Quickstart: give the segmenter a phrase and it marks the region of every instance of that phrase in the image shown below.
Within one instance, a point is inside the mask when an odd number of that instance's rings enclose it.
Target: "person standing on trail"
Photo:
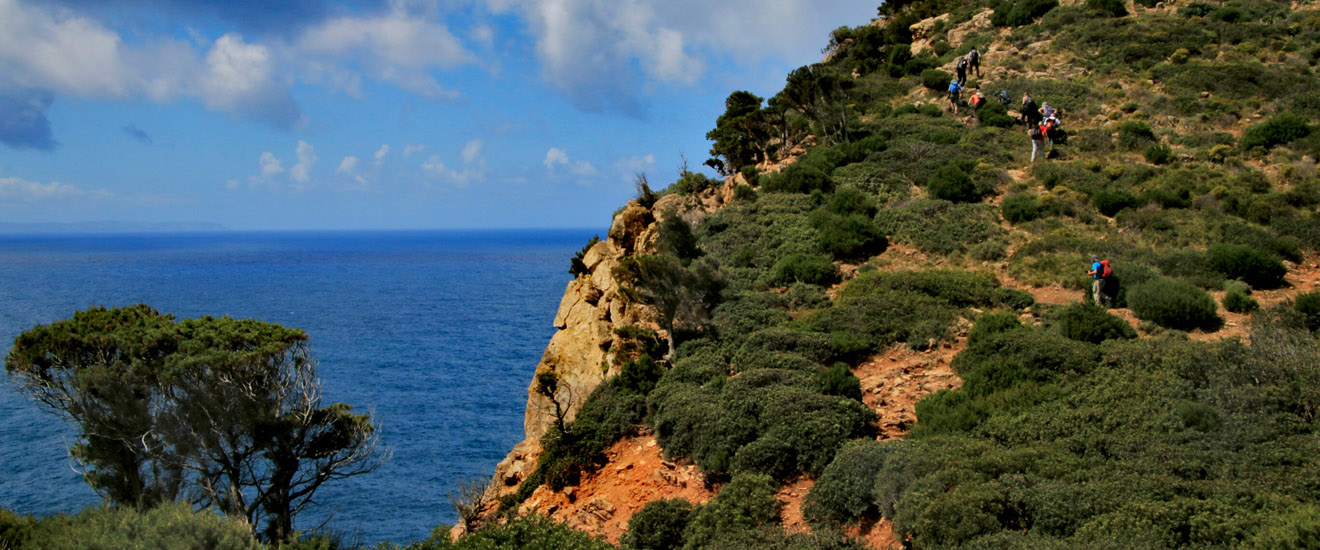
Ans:
[[[1095,255],[1091,255],[1091,269],[1087,274],[1092,277],[1093,281],[1092,288],[1092,296],[1095,304],[1103,306],[1110,301],[1110,297],[1106,293],[1106,282],[1112,275],[1112,269],[1109,264],[1108,260],[1101,260]]]
[[[980,57],[981,55],[977,48],[973,45],[967,55],[968,64],[975,72],[977,78],[981,78],[980,67]]]
[[[955,64],[955,68],[957,76],[957,83],[961,86],[965,85],[968,63],[966,56],[958,58]]]
[[[1031,140],[1032,144],[1031,162],[1034,163],[1039,151],[1043,159],[1044,155],[1044,151],[1045,147],[1044,136],[1040,126],[1034,124],[1029,126],[1027,134]]]

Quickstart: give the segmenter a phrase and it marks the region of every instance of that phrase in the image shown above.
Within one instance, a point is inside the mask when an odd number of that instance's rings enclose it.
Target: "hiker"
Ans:
[[[1029,125],[1036,125],[1040,119],[1040,114],[1037,106],[1033,98],[1025,91],[1022,99],[1021,116],[1021,120]]]
[[[968,63],[966,56],[957,58],[955,66],[957,77],[957,81],[960,86],[965,84],[968,65]]]
[[[1005,90],[1000,90],[994,94],[994,97],[999,100],[1002,105],[1007,108],[1011,102],[1011,95]]]
[[[970,99],[970,103],[974,109],[979,110],[980,107],[985,104],[985,98],[982,92],[979,89]]]
[[[1044,150],[1044,135],[1040,126],[1034,125],[1030,125],[1027,133],[1032,142],[1031,162],[1034,163],[1038,152]],[[1045,157],[1042,152],[1042,157]]]
[[[1040,125],[1046,141],[1047,150],[1052,150],[1052,146],[1060,132],[1061,120],[1052,113],[1043,119]]]
[[[957,80],[951,80],[948,90],[949,99],[953,107],[954,114],[957,115],[959,110],[959,102],[960,92],[962,91],[962,87]]]
[[[1092,264],[1091,269],[1087,274],[1092,277],[1093,281],[1092,288],[1092,295],[1094,302],[1098,305],[1105,306],[1110,300],[1109,295],[1105,292],[1106,282],[1114,274],[1108,260],[1100,260],[1097,255],[1092,255],[1091,260]]]
[[[1042,102],[1041,112],[1044,118],[1048,118],[1053,117],[1056,113],[1056,109],[1048,104],[1048,102]]]
[[[977,77],[981,79],[980,66],[980,53],[977,48],[973,45],[967,55],[967,58],[969,66],[974,69]]]

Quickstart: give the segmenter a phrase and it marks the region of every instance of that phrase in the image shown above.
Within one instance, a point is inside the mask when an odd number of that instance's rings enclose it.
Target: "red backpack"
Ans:
[[[1101,278],[1108,278],[1112,276],[1113,272],[1108,260],[1100,260],[1101,268]]]

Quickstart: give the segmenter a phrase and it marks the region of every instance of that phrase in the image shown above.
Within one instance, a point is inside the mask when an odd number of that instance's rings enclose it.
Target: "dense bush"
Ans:
[[[1154,144],[1147,147],[1144,152],[1144,158],[1149,162],[1153,164],[1160,165],[1167,164],[1172,158],[1172,150],[1168,145],[1160,144]]]
[[[1004,231],[998,224],[998,215],[992,207],[984,204],[964,203],[959,204],[940,200],[917,200],[900,207],[884,209],[877,214],[876,221],[882,232],[895,241],[909,243],[924,252],[940,254],[948,254],[964,251],[975,245],[999,237]]]
[[[681,547],[683,540],[683,534],[694,512],[694,507],[685,499],[663,499],[648,503],[630,518],[627,531],[620,539],[620,547],[627,550],[671,550]]]
[[[1294,113],[1286,112],[1274,116],[1262,123],[1251,126],[1245,132],[1241,141],[1242,149],[1247,150],[1259,146],[1267,149],[1279,145],[1283,145],[1308,136],[1312,130],[1305,117]]]
[[[1107,312],[1105,308],[1089,302],[1077,302],[1063,309],[1058,315],[1056,322],[1063,335],[1069,339],[1097,344],[1110,339],[1131,339],[1137,336],[1135,330],[1124,320]]]
[[[827,173],[819,167],[811,163],[799,161],[790,165],[777,174],[761,177],[762,187],[766,190],[774,192],[807,193],[817,190],[828,192],[833,189],[834,184]]]
[[[971,178],[958,163],[947,163],[928,178],[926,185],[927,191],[932,198],[946,200],[957,203],[962,202],[975,202],[980,201],[982,195]]]
[[[1030,24],[1033,20],[1042,16],[1060,5],[1056,0],[1000,0],[992,4],[994,11],[991,16],[991,21],[994,25],[1002,27],[1015,27]]]
[[[1100,12],[1113,17],[1125,17],[1128,13],[1125,4],[1122,0],[1086,0],[1085,6],[1088,9]]]
[[[797,282],[819,285],[831,284],[838,280],[838,269],[828,256],[809,254],[794,254],[784,258],[775,264],[773,271],[773,281],[777,284],[786,285]]]
[[[803,513],[817,528],[849,523],[877,510],[871,495],[876,475],[880,472],[890,447],[874,440],[853,440],[842,447],[808,494],[804,502]]]
[[[835,258],[844,260],[865,258],[882,253],[888,247],[888,242],[870,217],[857,213],[843,215],[822,209],[813,213],[810,218],[812,225],[818,230],[821,249]]]
[[[734,477],[710,502],[698,508],[686,529],[684,550],[695,550],[706,548],[709,542],[722,535],[752,530],[778,521],[781,504],[774,496],[778,485],[767,475],[743,475]]]
[[[1008,114],[1007,108],[996,100],[987,100],[980,108],[976,109],[976,115],[978,119],[983,126],[1002,128],[1009,128],[1013,126],[1017,123],[1017,119]]]
[[[1004,219],[1015,225],[1033,220],[1041,216],[1041,208],[1036,196],[1031,193],[1023,193],[1011,194],[1005,197],[1001,205]]]
[[[1239,279],[1255,288],[1264,289],[1277,288],[1285,284],[1284,278],[1287,270],[1280,260],[1265,252],[1249,246],[1221,243],[1210,247],[1207,254],[1210,265],[1217,271],[1230,278]]]
[[[1240,291],[1229,291],[1225,295],[1222,301],[1225,310],[1235,313],[1249,313],[1259,309],[1260,305],[1258,301],[1248,296],[1244,293]]]
[[[932,90],[939,91],[946,91],[954,77],[950,74],[942,70],[932,68],[921,71],[921,81],[923,86]]]
[[[1320,331],[1320,291],[1312,291],[1312,292],[1301,294],[1296,297],[1293,306],[1296,311],[1302,314],[1304,323],[1307,328],[1312,331]]]
[[[978,318],[968,334],[967,345],[972,345],[994,335],[1012,330],[1022,326],[1016,314],[1009,312],[990,312],[982,315]]]
[[[1158,278],[1133,287],[1127,292],[1127,303],[1138,318],[1154,322],[1163,327],[1184,330],[1202,329],[1209,331],[1217,330],[1222,324],[1222,320],[1216,313],[1217,308],[1214,300],[1204,291],[1187,282],[1164,278]]]
[[[88,508],[73,516],[55,516],[41,519],[34,526],[27,544],[23,548],[50,549],[202,548],[220,550],[255,550],[263,547],[254,538],[248,526],[242,522],[210,511],[194,511],[189,505],[169,503],[147,510],[141,511],[131,507],[110,508],[104,507]]]
[[[1130,151],[1141,149],[1159,140],[1158,139],[1149,125],[1143,122],[1135,121],[1127,121],[1120,125],[1118,131],[1118,142],[1120,146]]]
[[[590,271],[583,261],[585,255],[593,246],[599,242],[599,235],[594,235],[573,257],[570,262],[570,266],[569,273],[574,276],[585,275],[589,275]]]
[[[1125,189],[1103,189],[1095,192],[1091,196],[1092,201],[1098,211],[1106,216],[1113,217],[1119,212],[1126,208],[1134,207],[1139,204],[1138,198],[1131,192]]]
[[[860,381],[851,371],[846,363],[838,362],[833,367],[817,372],[817,386],[821,394],[842,397],[862,401],[863,394],[860,385]]]

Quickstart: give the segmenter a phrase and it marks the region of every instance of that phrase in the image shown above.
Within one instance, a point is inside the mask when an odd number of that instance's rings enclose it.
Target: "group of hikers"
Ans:
[[[1019,120],[1027,126],[1027,134],[1032,144],[1031,162],[1034,163],[1038,154],[1043,158],[1053,149],[1053,144],[1061,135],[1061,112],[1044,101],[1039,106],[1028,92],[1024,92],[1022,97]],[[959,115],[962,93],[965,88],[967,75],[970,70],[975,72],[977,79],[981,77],[980,65],[981,54],[974,44],[967,54],[958,58],[955,63],[956,78],[951,81],[948,88],[948,95],[954,114]],[[979,110],[987,101],[979,86],[977,90],[970,98],[969,102],[973,108]],[[1010,93],[1004,90],[998,90],[993,96],[1007,108],[1012,101]]]

